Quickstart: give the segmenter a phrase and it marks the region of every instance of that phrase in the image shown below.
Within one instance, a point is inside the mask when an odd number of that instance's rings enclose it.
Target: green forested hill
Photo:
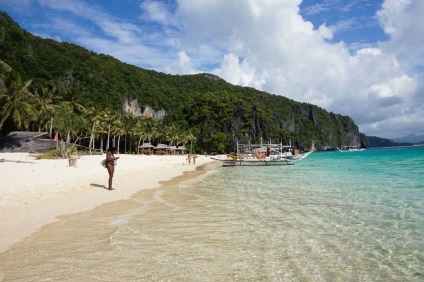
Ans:
[[[370,147],[387,147],[406,146],[412,146],[413,144],[414,143],[401,142],[397,142],[389,139],[377,137],[375,136],[367,136],[367,139],[369,143]]]
[[[120,117],[128,115],[128,108],[143,113],[147,109],[161,122],[154,128],[160,133],[151,135],[144,133],[142,139],[148,139],[155,143],[173,140],[173,143],[182,143],[176,138],[165,138],[161,131],[172,127],[184,132],[190,132],[198,150],[225,152],[232,151],[236,142],[259,142],[260,140],[295,144],[302,149],[310,148],[314,144],[317,149],[335,148],[344,145],[368,145],[351,118],[328,112],[314,105],[297,102],[282,96],[274,95],[251,88],[232,85],[211,74],[181,75],[170,75],[125,64],[110,56],[94,53],[76,45],[37,37],[23,30],[5,13],[0,12],[0,60],[12,68],[24,81],[32,80],[29,90],[32,94],[54,84],[58,98],[54,103],[70,102],[98,112],[109,111]],[[34,130],[37,126],[47,128],[49,119],[35,119],[26,126],[11,122],[12,118],[8,120],[8,129],[23,129]],[[118,135],[129,135],[130,139],[135,137],[128,130]],[[97,134],[97,142],[104,137],[104,131]],[[84,111],[72,108],[75,113],[84,116]],[[68,132],[52,122],[50,125],[57,126],[59,131]],[[3,128],[0,134],[4,134],[7,128]],[[0,100],[1,106],[5,104],[5,100]],[[7,77],[3,74],[2,79],[6,81]],[[83,128],[74,131],[84,132]],[[3,91],[8,87],[3,85]],[[84,130],[88,135],[90,130]]]

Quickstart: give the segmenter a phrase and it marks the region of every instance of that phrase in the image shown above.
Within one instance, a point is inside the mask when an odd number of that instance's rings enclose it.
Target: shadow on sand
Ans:
[[[91,183],[90,186],[91,186],[104,189],[109,190],[107,189],[109,188],[104,185],[97,184],[93,183]]]

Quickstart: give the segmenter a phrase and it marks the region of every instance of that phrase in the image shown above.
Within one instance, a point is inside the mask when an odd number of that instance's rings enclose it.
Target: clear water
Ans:
[[[14,280],[151,281],[424,281],[424,147],[413,147],[341,153],[315,153],[292,166],[270,167],[209,167],[206,173],[195,179],[149,191],[142,191],[131,200],[104,205],[88,213],[64,217],[59,222],[50,225],[7,252],[0,255],[0,268],[4,281]]]

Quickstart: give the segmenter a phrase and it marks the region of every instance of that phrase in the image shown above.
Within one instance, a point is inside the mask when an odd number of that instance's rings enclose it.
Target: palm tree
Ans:
[[[171,123],[168,127],[167,133],[168,133],[167,139],[171,142],[172,145],[178,146],[181,142],[184,136],[183,137],[182,129],[175,123]]]
[[[12,70],[12,68],[6,63],[0,59],[0,68],[2,73],[5,72],[5,73],[13,71]]]
[[[121,133],[125,136],[124,145],[124,151],[127,152],[127,137],[130,136],[131,128],[134,126],[135,122],[135,117],[131,115],[124,115],[122,119],[123,124],[122,131],[123,129],[123,133]]]
[[[31,121],[37,120],[37,111],[33,105],[34,95],[29,91],[29,87],[32,81],[30,80],[24,82],[20,76],[20,75],[13,71],[7,71],[5,74],[0,76],[0,105],[2,109],[0,121],[0,132],[7,119],[8,119],[11,115],[16,126],[21,129],[23,128],[28,129]]]
[[[160,135],[160,133],[159,122],[152,117],[151,117],[149,118],[148,119],[149,123],[149,128],[146,130],[150,131],[150,135],[152,140],[158,139]]]
[[[84,107],[81,103],[80,105],[81,95],[81,93],[79,92],[74,88],[67,88],[69,89],[64,89],[63,92],[62,96],[65,97],[66,103],[68,104],[72,111],[78,113],[78,112],[81,113],[83,112],[85,108]]]
[[[163,120],[156,121],[156,127],[155,125],[156,130],[158,133],[157,138],[159,138],[159,143],[163,143],[162,142],[167,140],[167,136],[169,136],[168,127],[164,122]]]
[[[56,91],[56,88],[52,81],[49,82],[49,87],[40,87],[40,93],[37,91],[35,91],[36,106],[39,115],[38,120],[38,131],[41,132],[42,120],[45,119],[50,119],[50,136],[52,136],[52,126],[53,124],[52,109],[56,107],[53,101],[59,97],[55,95]]]
[[[196,141],[197,138],[195,136],[192,131],[193,130],[189,130],[185,132],[183,138],[182,137],[183,145],[183,146],[187,148],[186,145],[189,142],[191,142],[191,147],[190,152],[194,151],[193,150],[193,141]]]
[[[107,139],[107,150],[109,147],[110,137],[112,122],[115,120],[117,113],[113,112],[111,109],[107,109],[104,111],[105,115],[103,120],[107,123],[108,130]]]
[[[117,114],[110,109],[106,109],[98,113],[97,117],[99,121],[98,128],[101,134],[101,149],[103,149],[103,138],[102,136],[107,133],[107,138],[106,151],[109,147],[111,129],[113,120],[114,121]]]
[[[137,150],[138,153],[139,151],[139,149],[142,139],[144,139],[146,135],[146,124],[144,118],[140,117],[137,117],[136,120],[135,124],[132,128],[131,132],[134,137],[138,137]]]
[[[54,112],[54,116],[55,124],[59,131],[66,134],[67,137],[65,142],[70,143],[71,141],[71,134],[76,134],[82,130],[86,124],[80,116],[72,111],[72,109],[69,105],[69,103],[61,102]]]
[[[115,144],[113,145],[117,147],[117,152],[119,155],[120,149],[120,142],[121,136],[125,134],[124,125],[124,116],[123,116],[120,114],[119,114],[116,119],[113,123],[112,128],[112,132],[116,138],[116,136],[118,137],[117,144],[117,145]]]
[[[96,125],[97,127],[99,123],[99,119],[97,110],[93,107],[88,107],[90,108],[85,108],[84,112],[83,110],[83,115],[85,119],[91,123],[91,127],[90,136],[89,145],[88,145],[90,153],[92,149],[95,149],[95,141]]]

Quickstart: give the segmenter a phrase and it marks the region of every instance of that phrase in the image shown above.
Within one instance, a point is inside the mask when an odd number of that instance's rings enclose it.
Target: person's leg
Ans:
[[[109,175],[109,185],[108,189],[111,190],[112,190],[112,183],[114,171],[114,166],[111,164],[109,164],[108,163],[107,168]]]

